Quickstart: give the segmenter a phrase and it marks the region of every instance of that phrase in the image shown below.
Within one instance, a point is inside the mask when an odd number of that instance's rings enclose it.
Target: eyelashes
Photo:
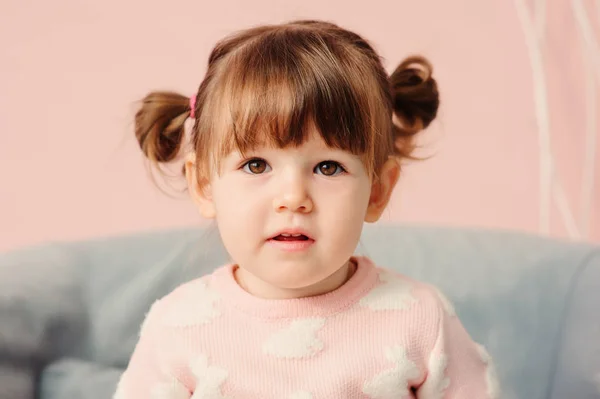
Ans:
[[[317,164],[313,169],[313,173],[319,174],[324,176],[331,177],[346,173],[348,172],[341,163],[331,160],[326,160]],[[253,175],[261,175],[270,172],[272,169],[266,160],[261,158],[251,158],[243,163],[239,169],[240,169],[246,173]]]
[[[326,176],[337,176],[338,174],[347,173],[346,169],[338,162],[334,161],[328,160],[319,163],[314,170],[320,172],[319,174]]]
[[[245,172],[251,174],[262,174],[267,172],[271,170],[271,168],[265,160],[260,158],[254,158],[249,160],[243,164],[241,169]]]

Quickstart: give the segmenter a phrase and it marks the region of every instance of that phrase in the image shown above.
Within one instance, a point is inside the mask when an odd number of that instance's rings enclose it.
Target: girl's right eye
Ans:
[[[248,161],[242,166],[242,170],[250,174],[262,174],[270,170],[270,167],[265,160],[257,158]]]

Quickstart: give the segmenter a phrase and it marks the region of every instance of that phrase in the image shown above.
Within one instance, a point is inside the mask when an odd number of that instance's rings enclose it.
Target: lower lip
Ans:
[[[313,245],[314,241],[313,239],[303,240],[288,241],[284,241],[269,239],[268,243],[277,248],[284,251],[289,252],[299,252],[307,250],[311,246]]]

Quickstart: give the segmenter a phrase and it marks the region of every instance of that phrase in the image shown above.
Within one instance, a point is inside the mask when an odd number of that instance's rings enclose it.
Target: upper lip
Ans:
[[[300,228],[286,228],[278,231],[269,237],[271,239],[278,236],[283,234],[296,235],[303,235],[309,238],[310,239],[312,239],[310,235],[307,231],[307,230]]]

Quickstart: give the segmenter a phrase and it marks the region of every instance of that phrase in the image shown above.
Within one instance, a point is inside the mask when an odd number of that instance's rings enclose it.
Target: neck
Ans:
[[[348,281],[356,271],[356,262],[351,257],[343,266],[330,276],[310,286],[298,288],[284,288],[274,286],[258,278],[242,268],[235,266],[234,275],[237,282],[245,291],[257,297],[264,299],[290,299],[308,297],[322,295],[335,290],[340,287]]]

